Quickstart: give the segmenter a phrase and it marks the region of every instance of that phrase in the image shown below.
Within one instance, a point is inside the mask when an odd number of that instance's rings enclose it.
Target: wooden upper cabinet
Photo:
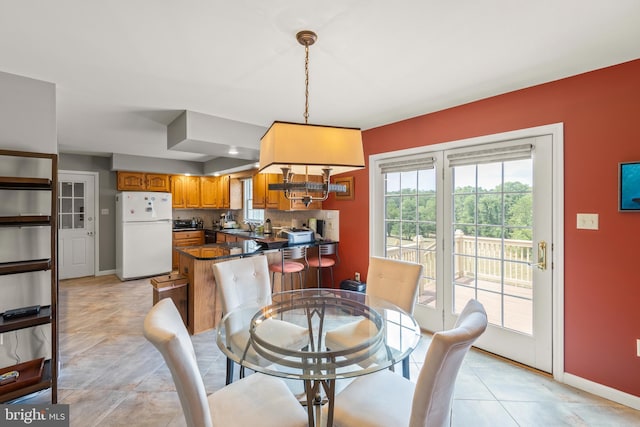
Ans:
[[[123,191],[143,191],[146,189],[145,182],[145,174],[140,172],[133,172],[117,171],[117,189]]]
[[[278,209],[280,205],[280,200],[285,198],[282,191],[270,191],[268,188],[269,184],[276,184],[281,182],[282,174],[266,174],[265,187],[265,201],[267,209]]]
[[[218,208],[218,200],[219,178],[212,176],[201,176],[200,179],[200,192],[201,208]]]
[[[200,194],[200,176],[193,176],[173,175],[171,178],[171,182],[172,204],[173,208],[197,208],[201,207]]]
[[[257,174],[253,176],[253,207],[257,209],[279,209],[288,210],[290,209],[290,205],[289,201],[285,199],[281,191],[269,191],[268,186],[270,184],[281,183],[281,174]]]
[[[119,171],[117,173],[117,189],[120,191],[147,191],[170,192],[170,182],[169,175],[163,174],[155,174],[139,172]]]
[[[218,198],[218,208],[225,209],[230,209],[230,176],[228,175],[218,177],[218,183],[219,183],[217,200]]]
[[[172,176],[171,177],[172,208],[186,208],[186,176],[176,175]]]
[[[147,191],[151,191],[168,192],[170,191],[170,182],[169,175],[165,174],[154,174],[146,173],[146,181]]]
[[[186,176],[186,208],[197,208],[201,207],[200,194],[200,176]]]
[[[253,176],[252,181],[252,187],[253,191],[252,200],[252,205],[254,209],[266,209],[266,197],[267,193],[266,184],[268,174],[257,173]]]

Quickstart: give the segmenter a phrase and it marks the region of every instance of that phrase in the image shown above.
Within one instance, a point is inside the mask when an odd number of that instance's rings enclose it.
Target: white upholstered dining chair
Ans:
[[[213,272],[219,295],[221,299],[223,313],[228,313],[235,309],[245,305],[254,305],[258,308],[270,305],[272,301],[271,294],[271,283],[269,277],[269,268],[267,257],[262,255],[239,258],[213,264]],[[303,348],[309,344],[308,329],[291,323],[281,321],[277,319],[269,319],[269,331],[276,336],[274,342],[294,348]],[[248,326],[251,319],[243,319],[244,324],[231,325],[226,323],[227,343],[236,342],[243,347],[246,343],[248,338]],[[233,379],[234,363],[227,357],[226,384],[230,384]],[[250,351],[247,357],[251,357],[254,353]]]
[[[422,274],[423,268],[421,264],[379,257],[370,257],[367,278],[366,295],[373,296],[390,302],[412,315]],[[332,350],[342,350],[354,346],[368,338],[368,326],[359,327],[355,322],[327,331],[325,339],[326,347]],[[403,376],[409,380],[409,356],[402,360]],[[364,336],[357,334],[358,329],[367,332]],[[366,319],[361,322],[368,322]]]
[[[144,321],[144,335],[161,353],[172,375],[188,427],[210,427],[215,426],[226,427],[263,426],[280,427],[284,426],[302,427],[307,425],[307,414],[282,380],[257,373],[223,388],[208,397],[198,368],[194,349],[179,312],[170,297],[159,301],[147,314]]]
[[[389,427],[442,427],[449,426],[454,386],[462,362],[469,349],[475,341],[487,328],[487,315],[482,305],[475,300],[470,300],[466,305],[453,329],[434,334],[416,384],[388,370],[383,371],[357,378],[335,397],[334,427]]]

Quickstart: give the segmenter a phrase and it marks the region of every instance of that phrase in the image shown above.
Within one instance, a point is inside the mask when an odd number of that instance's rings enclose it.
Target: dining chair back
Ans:
[[[487,316],[483,306],[477,300],[470,300],[466,305],[453,329],[434,334],[419,375],[415,384],[399,375],[387,370],[357,378],[335,397],[334,426],[341,427],[379,426],[416,427],[444,427],[450,425],[453,393],[457,376],[465,356],[478,337],[487,329]]]
[[[277,378],[259,374],[254,374],[223,388],[208,397],[198,367],[195,352],[188,333],[175,305],[171,299],[167,298],[159,301],[145,316],[143,329],[144,335],[160,352],[169,368],[178,394],[185,418],[187,427],[210,427],[214,426],[239,427],[252,425],[302,427],[307,425],[307,414],[283,381]]]
[[[222,307],[223,314],[229,313],[235,309],[245,305],[252,305],[257,307],[263,307],[271,304],[272,300],[267,257],[262,255],[238,258],[213,264],[212,268]],[[308,333],[306,329],[287,322],[279,322],[274,319],[272,322],[275,330],[281,335],[281,339],[288,340],[294,345],[299,344],[300,348],[308,344]],[[237,318],[233,317],[234,324],[229,321],[225,322],[225,332],[227,336],[227,342],[234,342],[232,336],[238,334],[240,342],[245,339],[241,334],[246,334],[247,326],[252,318]],[[234,370],[234,362],[227,357],[226,374],[226,384],[230,384],[233,380]],[[245,375],[241,368],[240,377]]]
[[[468,301],[453,329],[435,333],[432,340],[416,383],[416,388],[412,403],[410,427],[424,426],[449,426],[454,388],[457,376],[463,361],[470,348],[477,339],[486,329],[488,322],[487,315],[481,303],[473,299]]]
[[[423,268],[421,264],[378,257],[371,257],[368,268],[366,294],[378,298],[391,302],[413,316],[414,306],[419,284],[421,280]],[[343,325],[326,332],[325,345],[333,350],[342,350],[356,345],[367,337],[353,332],[361,329],[367,330],[366,320],[361,320],[349,325]],[[409,355],[402,360],[403,377],[410,379]]]
[[[237,308],[250,302],[260,306],[271,305],[271,287],[269,275],[269,269],[267,257],[262,255],[239,258],[213,264],[213,271],[222,305],[222,309],[225,314]]]
[[[265,306],[271,304],[271,288],[268,263],[265,255],[251,257],[239,258],[213,264],[212,268],[222,307],[223,315],[245,304],[253,303],[257,306]],[[227,335],[230,336],[246,328],[245,321],[249,323],[250,319],[236,319],[236,323],[232,324],[228,322],[225,326]],[[227,357],[226,366],[226,384],[233,382],[234,364],[232,360]]]
[[[371,257],[368,268],[366,294],[387,300],[398,306],[408,313],[413,315],[414,307],[418,291],[418,287],[422,277],[423,265],[411,262],[379,257]]]
[[[197,364],[195,352],[188,333],[174,304],[170,297],[159,301],[147,314],[144,321],[144,336],[159,350],[171,372],[185,417],[188,426],[212,426],[210,411],[206,391]]]
[[[423,266],[416,263],[379,257],[371,257],[368,269],[366,294],[387,300],[393,303],[408,313],[413,315],[419,285],[422,278]],[[402,360],[403,377],[410,379],[409,355]]]

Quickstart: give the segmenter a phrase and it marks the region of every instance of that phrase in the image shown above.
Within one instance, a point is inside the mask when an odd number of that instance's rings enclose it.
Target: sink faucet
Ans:
[[[249,231],[254,232],[256,227],[256,224],[249,221],[245,221],[245,224],[247,224],[249,228]]]

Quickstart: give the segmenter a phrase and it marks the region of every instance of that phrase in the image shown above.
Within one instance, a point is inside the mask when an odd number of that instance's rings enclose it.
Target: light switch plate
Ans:
[[[577,213],[577,229],[599,230],[599,225],[598,223],[599,219],[599,215],[597,214]]]

